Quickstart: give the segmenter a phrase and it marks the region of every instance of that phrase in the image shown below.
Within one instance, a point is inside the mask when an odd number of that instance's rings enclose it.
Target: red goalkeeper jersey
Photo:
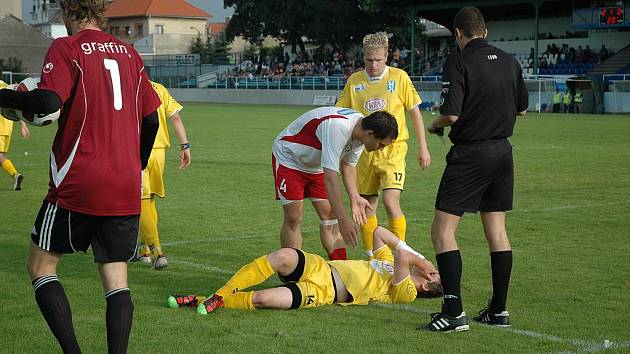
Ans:
[[[92,215],[132,215],[140,213],[141,182],[140,144],[141,120],[158,108],[160,102],[146,75],[141,58],[133,48],[106,32],[86,29],[72,36],[55,40],[49,49],[44,62],[39,88],[55,92],[63,103],[57,131],[50,156],[50,179],[47,200],[69,210]]]

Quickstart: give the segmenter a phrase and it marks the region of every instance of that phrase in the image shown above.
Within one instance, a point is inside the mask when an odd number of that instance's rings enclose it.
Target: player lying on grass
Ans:
[[[254,310],[259,308],[290,309],[313,307],[337,303],[343,305],[364,305],[375,301],[385,303],[409,303],[418,297],[429,298],[441,296],[442,290],[440,278],[433,264],[398,238],[390,231],[382,227],[378,227],[374,232],[375,259],[370,261],[358,260],[346,260],[326,261],[322,257],[291,248],[282,248],[268,255],[263,256],[244,266],[222,287],[213,295],[207,299],[193,295],[174,295],[169,297],[168,302],[171,307],[197,307],[197,313],[206,314],[220,307],[245,310]],[[277,272],[283,284],[279,287],[256,291],[244,291],[246,289],[264,282]]]

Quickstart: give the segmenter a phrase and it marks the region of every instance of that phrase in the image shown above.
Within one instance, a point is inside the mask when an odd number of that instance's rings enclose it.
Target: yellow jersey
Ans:
[[[14,122],[5,118],[0,115],[0,135],[6,136],[11,135],[13,127]],[[0,80],[0,89],[2,89],[8,86],[4,81]]]
[[[383,74],[379,77],[371,78],[365,70],[352,74],[348,80],[336,104],[337,107],[351,108],[360,112],[366,116],[376,111],[386,110],[396,118],[399,130],[397,141],[406,141],[409,137],[409,133],[407,128],[405,112],[422,103],[421,99],[411,80],[405,71],[397,68],[386,66]]]
[[[171,117],[176,113],[177,113],[184,107],[174,99],[163,85],[155,82],[150,82],[159,97],[161,104],[157,110],[159,121],[159,129],[156,136],[153,148],[166,148],[170,147],[170,139],[167,124],[167,118]]]
[[[375,259],[370,261],[354,260],[328,261],[327,263],[337,271],[348,291],[353,296],[353,301],[349,303],[341,303],[341,305],[364,305],[374,301],[385,303],[409,303],[415,300],[417,296],[417,290],[409,275],[397,284],[393,284],[394,262],[394,258],[389,248],[385,246],[374,252]]]

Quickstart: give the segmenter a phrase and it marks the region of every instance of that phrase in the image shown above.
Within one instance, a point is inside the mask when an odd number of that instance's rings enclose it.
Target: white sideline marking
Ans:
[[[227,237],[217,238],[211,238],[195,240],[176,241],[164,243],[161,244],[164,246],[170,246],[186,244],[213,242],[231,241],[236,240],[244,240],[258,238],[261,236],[253,235],[244,235],[242,236]]]
[[[169,263],[172,263],[184,265],[216,273],[227,274],[231,275],[234,274],[234,271],[230,271],[220,268],[212,266],[195,263],[193,262],[176,260],[172,260],[172,256],[169,255]]]
[[[559,352],[559,354],[580,353],[588,352],[591,353],[609,349],[621,349],[630,347],[630,341],[621,342],[609,341],[607,344],[596,342],[577,339],[567,339],[552,335],[526,330],[519,329],[512,327],[505,327],[489,326],[478,324],[476,326],[494,330],[501,330],[524,336],[536,338],[548,341],[569,344],[570,344],[578,348],[575,352],[567,351]],[[425,310],[406,305],[398,305],[379,303],[375,303],[371,305],[391,309],[397,309],[412,313],[429,315],[433,311]],[[474,324],[472,320],[470,324]]]

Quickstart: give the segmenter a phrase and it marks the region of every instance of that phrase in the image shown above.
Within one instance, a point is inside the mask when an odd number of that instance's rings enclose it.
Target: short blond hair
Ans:
[[[363,38],[363,51],[372,50],[383,48],[388,49],[388,38],[386,32],[376,32],[378,33],[368,34]]]

